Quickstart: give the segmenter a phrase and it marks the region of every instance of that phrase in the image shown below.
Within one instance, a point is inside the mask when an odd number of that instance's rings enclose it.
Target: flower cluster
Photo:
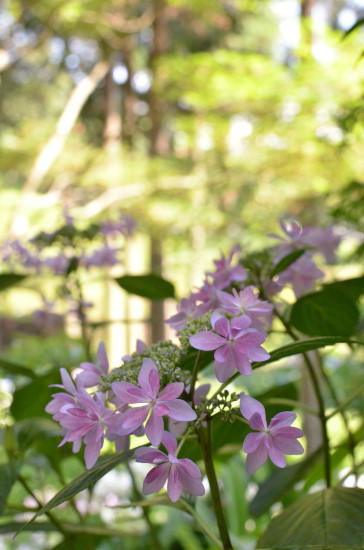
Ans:
[[[179,499],[183,491],[198,496],[205,494],[200,469],[189,459],[178,456],[187,435],[194,432],[198,439],[209,422],[235,418],[237,395],[224,389],[235,374],[251,376],[254,364],[269,361],[270,355],[263,346],[272,323],[273,305],[266,297],[278,292],[289,282],[297,296],[312,287],[312,283],[323,274],[313,262],[313,253],[318,251],[327,259],[332,260],[339,240],[331,229],[301,228],[297,223],[287,224],[281,222],[285,237],[272,236],[282,242],[268,252],[267,261],[254,256],[243,266],[236,260],[239,250],[236,246],[228,256],[215,261],[215,269],[207,274],[202,286],[180,302],[177,314],[165,321],[178,331],[180,346],[168,341],[148,346],[138,339],[134,354],[123,356],[123,365],[110,371],[105,347],[101,342],[97,355],[97,364],[86,362],[81,364],[74,382],[65,370],[61,369],[62,385],[58,386],[62,391],[54,394],[46,409],[62,427],[64,437],[61,443],[72,442],[74,451],[79,451],[83,442],[86,465],[89,469],[96,463],[105,438],[115,442],[116,451],[128,449],[131,435],[146,437],[151,445],[137,448],[134,453],[137,461],[154,465],[144,480],[143,493],[147,495],[158,491],[167,483],[167,492],[173,503]],[[275,465],[282,468],[286,465],[285,455],[300,455],[304,450],[298,439],[304,435],[300,429],[291,426],[296,417],[294,413],[286,411],[278,414],[267,424],[265,409],[259,401],[242,393],[240,397],[240,412],[254,432],[248,434],[242,447],[247,456],[247,471],[250,476],[267,461],[268,456]],[[210,384],[200,384],[199,367],[203,352],[213,352],[215,377],[223,386],[209,399]],[[280,261],[296,250],[303,250],[274,279],[269,275]],[[119,224],[109,223],[103,227],[104,234],[109,235],[121,230]]]

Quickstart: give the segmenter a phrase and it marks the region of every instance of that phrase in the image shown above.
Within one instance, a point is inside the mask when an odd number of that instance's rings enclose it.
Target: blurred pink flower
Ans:
[[[175,382],[167,385],[159,395],[160,381],[158,370],[155,364],[151,359],[147,358],[143,362],[138,378],[139,386],[126,382],[113,382],[112,389],[117,397],[123,402],[129,404],[145,404],[144,406],[130,408],[125,414],[122,424],[122,429],[129,429],[130,433],[143,424],[149,415],[145,428],[146,435],[153,445],[159,445],[162,439],[164,426],[162,417],[167,416],[175,420],[188,421],[196,420],[197,415],[186,401],[177,399],[183,391],[185,385],[181,382]]]
[[[259,300],[258,296],[259,294],[254,286],[248,286],[238,292],[234,287],[232,290],[232,294],[219,290],[217,294],[220,301],[219,311],[225,312],[232,316],[236,316],[246,314],[252,321],[251,327],[261,331],[265,324],[269,324],[273,307],[269,302]]]
[[[264,407],[260,402],[253,398],[241,393],[240,402],[240,406],[241,414],[249,421],[250,427],[259,433],[249,433],[244,440],[243,449],[248,455],[246,464],[248,475],[253,475],[266,461],[268,456],[275,465],[281,468],[286,467],[286,462],[284,454],[293,455],[301,455],[304,451],[302,444],[296,440],[303,436],[303,432],[299,428],[291,427],[292,422],[296,419],[296,414],[292,412],[283,412],[279,413],[273,417],[269,425],[267,427],[266,415]]]
[[[163,431],[162,443],[168,453],[168,455],[157,449],[146,447],[135,449],[136,462],[158,464],[149,471],[144,481],[142,491],[145,496],[159,491],[168,479],[167,488],[168,495],[172,502],[176,502],[180,497],[183,491],[196,496],[202,496],[205,492],[201,479],[201,473],[197,465],[188,458],[178,459],[175,455],[177,448],[177,442],[173,435],[166,431]]]
[[[214,355],[215,361],[215,375],[220,382],[225,382],[233,373],[236,368],[242,375],[250,375],[252,371],[250,361],[262,361],[269,359],[270,355],[259,345],[264,342],[265,338],[261,333],[254,329],[249,328],[252,322],[250,318],[246,315],[234,318],[230,324],[229,320],[215,311],[211,317],[211,325],[215,332],[209,331],[204,331],[194,335],[190,339],[191,346],[197,349],[207,351],[212,350],[216,350]]]
[[[278,275],[278,283],[283,286],[290,283],[297,298],[301,297],[304,293],[312,288],[315,281],[325,276],[324,273],[320,270],[312,260],[309,254],[305,253],[285,270]]]
[[[168,319],[164,321],[177,331],[184,328],[185,328],[187,322],[200,316],[201,314],[198,306],[196,302],[196,298],[193,294],[189,296],[191,297],[181,299],[181,301],[177,308],[178,313],[172,316]]]
[[[138,339],[137,338],[136,345],[136,354],[139,355],[144,351],[147,349],[147,344],[145,344],[142,340]],[[133,359],[132,355],[126,354],[128,355],[123,356],[122,359],[123,362],[127,362],[132,360]]]
[[[102,341],[98,347],[97,355],[98,365],[88,362],[84,362],[80,364],[80,368],[83,372],[77,374],[76,379],[77,384],[81,386],[86,388],[94,386],[99,384],[102,375],[108,374],[109,368],[109,363],[106,351],[105,345]]]

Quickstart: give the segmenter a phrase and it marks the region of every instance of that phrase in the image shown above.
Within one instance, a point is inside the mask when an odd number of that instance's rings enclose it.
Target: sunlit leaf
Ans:
[[[266,549],[335,550],[343,549],[347,550],[362,549],[364,538],[364,490],[356,488],[335,487],[311,494],[304,497],[286,509],[272,520],[267,529],[258,542],[257,549]]]
[[[0,517],[4,510],[8,496],[16,480],[20,470],[22,462],[18,460],[14,460],[4,464],[0,464]]]

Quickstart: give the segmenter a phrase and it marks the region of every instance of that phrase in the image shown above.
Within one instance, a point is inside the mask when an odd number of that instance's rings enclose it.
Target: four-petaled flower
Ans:
[[[181,382],[175,382],[167,385],[159,395],[160,381],[158,370],[155,364],[151,359],[147,358],[143,362],[138,378],[139,386],[126,382],[113,382],[112,389],[116,396],[123,402],[129,404],[145,404],[144,406],[131,408],[124,414],[122,425],[122,429],[130,429],[130,433],[144,423],[150,413],[150,415],[145,427],[145,433],[151,443],[156,446],[160,443],[162,439],[164,426],[162,417],[165,415],[175,420],[186,421],[196,420],[197,416],[189,404],[185,401],[178,399],[184,389],[184,384]]]
[[[167,490],[170,500],[175,503],[180,497],[183,490],[184,491],[196,496],[202,496],[205,492],[201,479],[201,473],[196,464],[187,458],[179,459],[175,456],[177,448],[177,442],[174,436],[165,430],[162,439],[162,443],[168,453],[168,455],[157,449],[146,447],[139,448],[135,450],[136,462],[156,464],[156,466],[149,471],[144,481],[142,491],[145,496],[156,492],[160,490],[168,479]]]
[[[264,361],[271,356],[259,345],[264,342],[265,338],[261,333],[254,329],[249,328],[252,322],[250,318],[246,315],[234,318],[230,323],[228,319],[218,313],[214,312],[211,317],[211,325],[215,332],[209,331],[203,331],[195,335],[191,336],[190,341],[191,346],[197,349],[206,351],[216,350],[214,355],[215,361],[215,375],[220,382],[225,382],[233,373],[236,368],[242,375],[250,375],[252,371],[250,361]]]
[[[292,422],[296,419],[296,414],[292,412],[281,412],[274,416],[267,427],[266,415],[264,407],[260,402],[249,396],[242,394],[240,400],[240,409],[243,416],[249,421],[250,427],[259,433],[249,433],[246,437],[243,444],[243,449],[247,454],[246,466],[248,475],[255,473],[266,461],[268,456],[275,465],[281,468],[286,467],[286,462],[284,454],[293,455],[301,455],[304,451],[302,444],[296,440],[303,436],[303,432],[299,428],[291,427]]]

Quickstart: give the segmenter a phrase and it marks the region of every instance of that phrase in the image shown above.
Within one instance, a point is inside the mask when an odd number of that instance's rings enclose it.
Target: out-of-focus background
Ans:
[[[106,342],[111,365],[119,366],[121,356],[134,351],[137,337],[149,343],[176,335],[163,321],[175,313],[176,299],[152,302],[124,291],[111,280],[125,275],[155,273],[174,283],[178,300],[202,282],[204,272],[213,269],[213,261],[238,243],[247,254],[273,243],[267,235],[279,232],[278,219],[296,219],[304,226],[335,224],[344,240],[338,255],[346,264],[330,268],[330,277],[356,277],[363,250],[359,233],[363,223],[364,117],[364,0],[355,0],[103,0],[0,0],[0,245],[6,252],[7,242],[28,245],[36,234],[53,232],[66,224],[82,231],[94,224],[134,219],[134,232],[119,243],[120,262],[93,263],[93,268],[82,272],[82,292],[91,336],[89,343],[93,357],[100,339]],[[0,353],[4,363],[34,367],[40,375],[58,366],[76,367],[85,357],[81,341],[83,313],[65,299],[65,288],[57,274],[38,273],[33,264],[29,275],[20,285],[0,293]],[[236,537],[236,548],[252,549],[268,518],[253,519],[246,510],[258,487],[242,473],[242,457],[230,455],[218,472],[228,490],[229,527]],[[99,512],[106,525],[115,522],[131,537],[125,549],[141,548],[132,537],[145,531],[142,519],[132,509],[120,517],[106,506],[121,502],[131,490],[127,471],[113,471],[84,503],[92,520]],[[58,479],[37,456],[26,466],[42,503],[85,468],[68,449]],[[163,524],[164,547],[191,550],[205,547],[178,511],[157,511],[157,523]],[[55,534],[21,535],[14,544],[9,535],[0,540],[0,549],[64,548]],[[13,420],[24,421],[28,413],[45,416],[44,405],[36,411],[37,401],[21,377],[15,406],[12,410]],[[11,377],[0,380],[0,423],[3,428],[13,424],[8,410],[15,388]],[[257,378],[263,389],[298,378],[279,368],[271,377]],[[15,515],[37,504],[16,485],[9,502],[23,502],[23,507],[10,509]],[[347,371],[337,374],[338,386],[345,389],[349,371],[353,387],[358,379],[357,363],[347,360]],[[84,537],[84,548],[113,549],[120,543],[101,537],[97,546]],[[44,381],[44,388],[56,382],[54,371]],[[236,489],[238,479],[248,485],[245,494]],[[198,511],[210,522],[209,510],[201,504]],[[90,254],[81,242],[79,252]],[[9,273],[9,265],[4,263],[2,272]],[[120,495],[112,491],[119,482]],[[321,479],[317,471],[312,485]],[[335,370],[337,355],[330,362]],[[82,494],[77,505],[82,509]]]
[[[219,252],[237,242],[249,250],[265,245],[267,233],[276,231],[279,217],[297,218],[303,225],[332,222],[332,217],[358,222],[364,160],[363,121],[364,61],[359,61],[364,47],[364,33],[360,26],[343,41],[344,33],[364,16],[363,1],[231,0],[212,2],[189,0],[19,2],[1,2],[0,22],[1,118],[0,155],[1,241],[11,237],[29,238],[40,230],[51,231],[62,224],[64,209],[69,210],[79,224],[123,214],[130,213],[137,221],[137,232],[127,247],[127,267],[130,273],[161,272],[176,284],[179,298],[196,285]],[[109,291],[108,304],[96,317],[132,319],[127,328],[116,324],[112,358],[132,350],[136,337],[157,340],[163,333],[163,324],[155,320],[151,334],[142,319],[149,317],[148,305]],[[25,299],[16,303],[16,316],[25,315],[34,306]],[[166,304],[166,317],[174,311],[174,303]]]

